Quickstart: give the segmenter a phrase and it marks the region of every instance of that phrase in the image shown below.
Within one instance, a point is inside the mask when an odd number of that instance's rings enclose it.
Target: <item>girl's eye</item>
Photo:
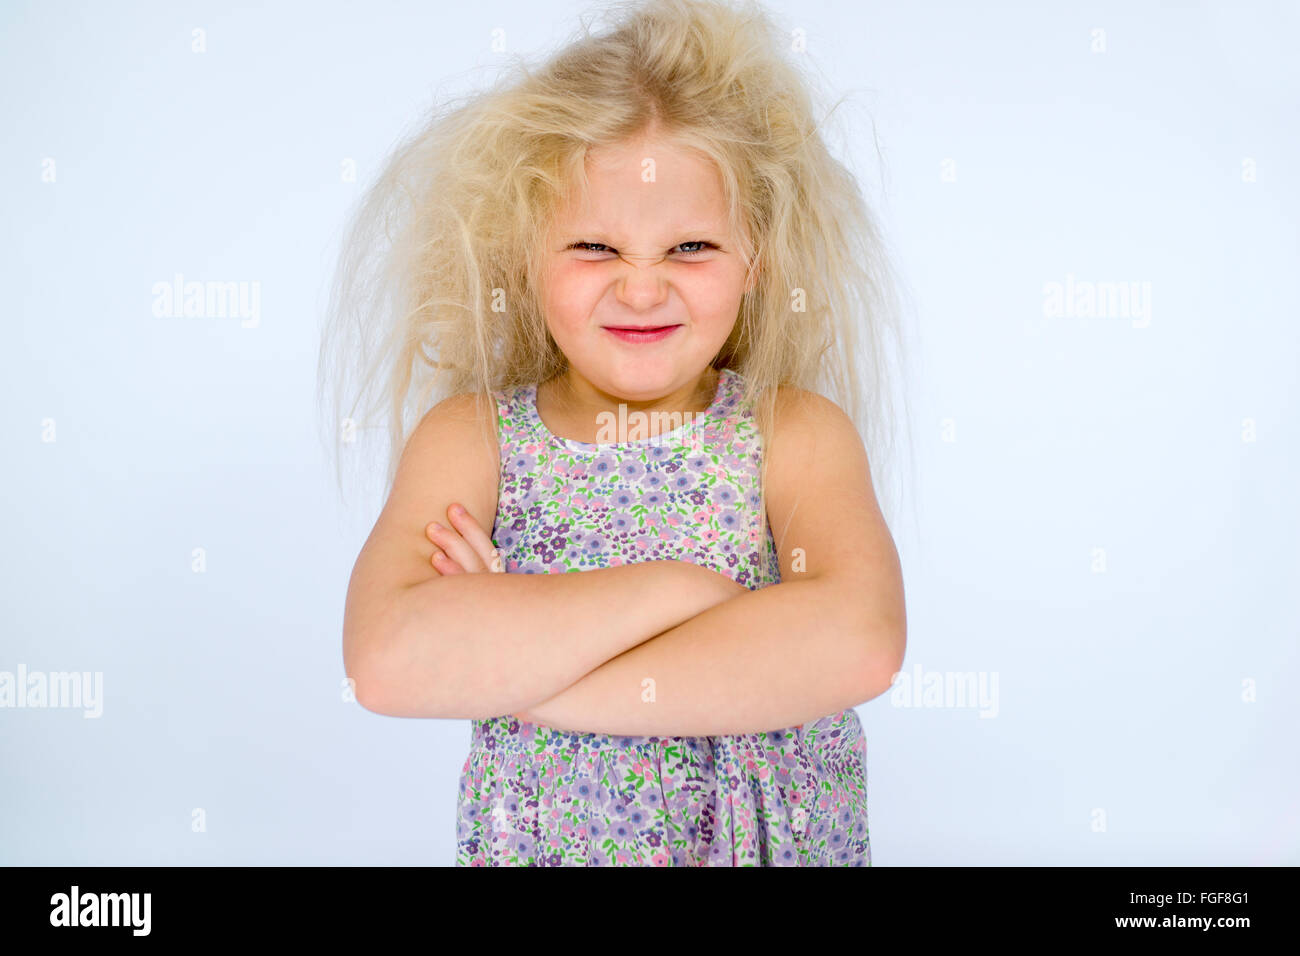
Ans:
[[[680,246],[700,246],[701,248],[697,249],[687,250],[684,254],[690,255],[697,254],[708,251],[712,249],[717,249],[717,246],[707,241],[689,241],[678,245]]]
[[[573,250],[598,252],[604,250],[609,250],[609,247],[603,245],[598,243],[593,243],[582,241],[571,243],[567,248]],[[594,247],[602,247],[599,249]]]

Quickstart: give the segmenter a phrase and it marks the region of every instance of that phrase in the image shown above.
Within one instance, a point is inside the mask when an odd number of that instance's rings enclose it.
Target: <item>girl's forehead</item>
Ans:
[[[653,228],[671,232],[699,232],[722,233],[728,232],[729,212],[722,190],[711,191],[698,188],[640,183],[608,190],[594,190],[585,198],[574,196],[558,203],[552,218],[555,228],[582,231],[617,231],[627,228],[640,229]]]

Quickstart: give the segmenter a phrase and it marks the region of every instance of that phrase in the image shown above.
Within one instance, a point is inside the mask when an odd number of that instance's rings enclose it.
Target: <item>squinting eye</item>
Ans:
[[[698,245],[702,247],[701,249],[688,250],[682,253],[688,255],[698,254],[713,249],[717,249],[717,246],[707,241],[691,241],[680,244],[678,246]]]

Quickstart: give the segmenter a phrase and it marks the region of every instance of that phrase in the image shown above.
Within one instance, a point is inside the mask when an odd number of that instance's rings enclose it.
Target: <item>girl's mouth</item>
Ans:
[[[670,326],[647,327],[602,327],[608,332],[623,341],[631,343],[648,343],[662,340],[682,326],[679,325],[668,325]]]

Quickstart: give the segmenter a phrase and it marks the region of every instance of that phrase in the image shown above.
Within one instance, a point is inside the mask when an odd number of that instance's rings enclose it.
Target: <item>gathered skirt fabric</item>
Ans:
[[[457,866],[871,866],[867,815],[866,740],[856,711],[849,709],[795,728],[730,736],[702,737],[638,737],[564,731],[506,717],[472,721],[470,750],[460,775],[456,825]]]

